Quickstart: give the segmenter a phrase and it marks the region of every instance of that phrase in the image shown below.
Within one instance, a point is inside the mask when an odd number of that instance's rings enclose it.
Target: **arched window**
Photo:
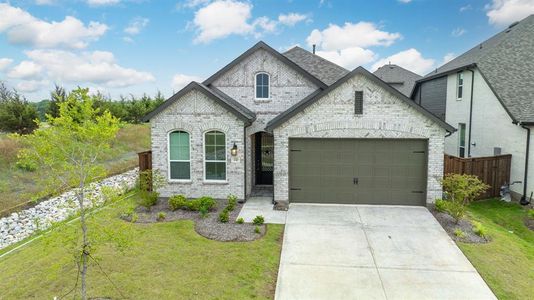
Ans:
[[[269,97],[269,75],[265,73],[258,73],[256,76],[256,99],[268,99]]]
[[[205,180],[218,181],[226,181],[226,144],[225,135],[223,132],[215,131],[210,131],[205,133],[204,141],[205,157],[205,165],[204,170]]]
[[[190,136],[188,132],[182,131],[174,131],[169,134],[169,179],[174,180],[190,180],[190,172],[191,168],[190,157]]]

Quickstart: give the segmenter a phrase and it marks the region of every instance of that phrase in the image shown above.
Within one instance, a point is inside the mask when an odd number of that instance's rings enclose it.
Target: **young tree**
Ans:
[[[82,299],[87,299],[87,285],[86,281],[88,264],[94,246],[88,234],[88,224],[87,215],[91,200],[87,193],[88,184],[98,178],[105,175],[105,169],[98,163],[98,159],[110,148],[119,128],[119,120],[106,111],[101,113],[93,107],[93,102],[86,89],[78,88],[70,93],[64,102],[59,103],[59,115],[55,117],[51,115],[47,115],[49,126],[37,130],[31,135],[20,137],[27,146],[19,155],[20,162],[33,163],[49,171],[46,183],[46,193],[59,189],[75,186],[76,201],[80,217],[81,237],[77,248],[80,268],[81,286]]]
[[[0,131],[13,132],[20,134],[26,134],[30,133],[38,127],[38,123],[35,121],[39,118],[37,112],[34,106],[32,105],[22,96],[15,90],[9,90],[2,81],[0,84]]]
[[[53,117],[58,117],[60,113],[59,108],[61,103],[65,102],[67,98],[67,94],[65,88],[61,87],[56,84],[54,89],[55,90],[50,93],[50,102],[47,109],[46,113],[52,116]]]

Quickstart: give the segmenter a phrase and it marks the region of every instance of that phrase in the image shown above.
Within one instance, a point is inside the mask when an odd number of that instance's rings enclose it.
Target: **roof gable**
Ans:
[[[193,81],[181,90],[175,94],[151,112],[142,118],[142,121],[146,122],[164,110],[192,90],[197,90],[201,92],[209,98],[213,100],[235,115],[247,124],[251,123],[256,118],[255,113],[251,111],[230,97],[214,87],[208,87],[204,84]]]
[[[318,90],[273,119],[267,124],[266,128],[271,131],[303,110],[319,100],[330,92],[334,90],[351,78],[357,75],[362,75],[387,91],[393,94],[420,113],[424,115],[445,129],[450,132],[454,132],[455,128],[440,119],[420,106],[400,92],[389,85],[368,71],[364,67],[358,67],[324,90]]]
[[[414,87],[417,80],[422,78],[422,76],[401,67],[397,65],[391,64],[386,64],[376,70],[373,74],[381,79],[385,82],[391,85],[405,95],[409,97]]]

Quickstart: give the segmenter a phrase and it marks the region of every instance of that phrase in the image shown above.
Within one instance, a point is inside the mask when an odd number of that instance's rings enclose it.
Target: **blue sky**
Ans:
[[[274,1],[216,0],[151,1],[147,0],[27,0],[23,1],[0,1],[0,80],[17,89],[32,102],[46,98],[55,83],[71,88],[78,85],[101,91],[111,96],[163,92],[167,97],[192,80],[203,80],[260,40],[264,41],[281,52],[295,45],[311,50],[311,44],[317,44],[317,53],[349,69],[362,65],[372,71],[378,66],[391,61],[423,75],[506,27],[510,23],[534,13],[534,0],[381,0],[377,1],[289,0]]]

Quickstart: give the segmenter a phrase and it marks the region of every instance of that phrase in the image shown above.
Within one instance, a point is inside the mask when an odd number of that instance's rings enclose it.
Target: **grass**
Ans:
[[[16,167],[17,154],[22,146],[16,141],[4,134],[0,134],[0,215],[2,215],[2,211],[6,211],[14,207],[32,201],[32,196],[43,190],[38,183],[38,178],[46,175],[43,171],[27,172]],[[117,137],[113,145],[113,153],[102,159],[100,163],[104,164],[109,174],[115,174],[137,166],[137,157],[136,153],[150,148],[150,128],[145,124],[139,125],[127,124],[119,130]]]
[[[534,232],[530,230],[522,223],[528,212],[517,204],[503,202],[498,200],[490,200],[474,202],[467,208],[472,219],[482,223],[492,241],[486,244],[470,244],[458,242],[459,246],[499,299],[532,299],[534,292]]]
[[[132,245],[122,253],[109,246],[102,247],[98,253],[99,263],[118,288],[120,294],[94,263],[90,265],[88,281],[88,296],[93,297],[102,297],[121,298],[121,292],[126,298],[141,299],[264,299],[273,298],[280,255],[283,225],[269,225],[266,235],[257,241],[249,242],[220,242],[209,240],[197,234],[192,221],[161,222],[150,224],[133,224],[122,221],[116,216],[134,205],[135,199],[129,199],[114,204],[94,214],[102,225],[109,229],[127,226],[127,230],[134,237]],[[0,290],[4,299],[49,299],[67,293],[75,284],[77,270],[71,254],[60,244],[65,235],[72,234],[74,229],[67,225],[51,232],[40,239],[0,259]]]

